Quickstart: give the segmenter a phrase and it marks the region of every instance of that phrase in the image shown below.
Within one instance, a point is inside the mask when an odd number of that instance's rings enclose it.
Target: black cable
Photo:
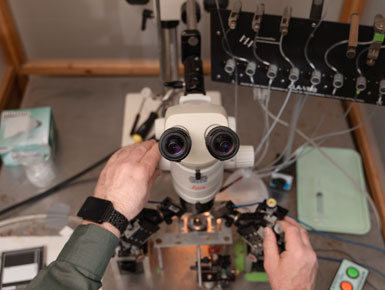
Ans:
[[[114,151],[95,163],[83,170],[69,178],[56,185],[45,191],[30,198],[28,198],[22,201],[8,207],[4,209],[0,210],[0,216],[1,216],[15,209],[34,202],[47,197],[55,193],[65,187],[73,181],[91,171],[97,167],[104,163],[114,154],[116,150],[114,150]]]
[[[314,249],[315,252],[326,252],[339,253],[349,258],[351,261],[356,263],[359,264],[359,263],[353,256],[346,252],[342,250],[336,249]],[[369,275],[367,280],[366,279],[366,284],[372,288],[376,290],[379,290],[373,284],[369,282]],[[335,261],[327,260],[324,258],[326,257],[321,257],[321,260],[329,261],[333,262]],[[370,275],[371,273],[368,274]],[[335,262],[337,262],[336,260]]]

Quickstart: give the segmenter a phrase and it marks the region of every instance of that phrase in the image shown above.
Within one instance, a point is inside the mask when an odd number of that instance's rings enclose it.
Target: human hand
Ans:
[[[293,219],[287,217],[282,221],[278,222],[281,226],[285,234],[286,250],[279,254],[278,250],[276,237],[271,228],[265,228],[264,233],[264,267],[269,279],[270,284],[273,290],[307,290],[314,289],[316,275],[318,267],[317,257],[312,247],[306,230]]]
[[[115,209],[125,216],[129,220],[133,219],[143,208],[148,199],[151,188],[156,178],[160,175],[161,171],[156,168],[160,155],[156,141],[147,141],[142,143],[125,147],[116,152],[109,160],[101,173],[94,192],[95,197],[111,201]],[[118,230],[108,223],[105,223],[101,226],[119,236]],[[86,224],[91,222],[84,222]]]

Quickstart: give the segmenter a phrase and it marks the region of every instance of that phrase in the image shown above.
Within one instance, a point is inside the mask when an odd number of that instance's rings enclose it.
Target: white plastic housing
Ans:
[[[182,163],[170,162],[170,168],[174,187],[179,196],[184,200],[190,203],[195,204],[199,202],[202,203],[206,203],[212,200],[221,187],[223,182],[224,162],[217,161],[209,167],[200,170],[201,177],[198,181],[195,175],[196,171],[181,164]]]
[[[209,130],[215,126],[223,126],[228,127],[228,117],[223,107],[204,102],[198,102],[194,103],[187,103],[174,106],[168,109],[165,117],[164,130],[174,127],[184,128],[188,133],[192,141],[191,151],[187,157],[181,161],[181,164],[192,169],[201,169],[211,165],[217,160],[210,154],[206,146],[205,137]]]
[[[174,187],[179,196],[188,203],[206,203],[212,200],[220,189],[223,182],[223,174],[224,168],[245,168],[254,166],[254,150],[252,146],[241,146],[236,156],[230,160],[224,161],[220,161],[214,158],[208,151],[205,138],[208,132],[213,128],[217,126],[223,126],[228,127],[235,131],[236,121],[234,117],[228,117],[226,112],[220,104],[220,98],[216,102],[217,104],[210,103],[210,97],[196,94],[182,97],[179,105],[173,106],[168,109],[164,118],[156,120],[155,125],[156,138],[159,139],[164,131],[173,127],[177,127],[185,129],[191,138],[192,144],[191,150],[188,156],[180,162],[170,162],[162,157],[159,163],[159,168],[163,170],[170,170]],[[199,170],[199,174],[197,175],[197,170]],[[195,178],[200,176],[200,179]]]
[[[254,153],[254,149],[253,146],[240,146],[239,150],[236,156],[233,158],[224,162],[225,164],[225,168],[227,169],[246,168],[250,168],[254,166],[255,157]]]

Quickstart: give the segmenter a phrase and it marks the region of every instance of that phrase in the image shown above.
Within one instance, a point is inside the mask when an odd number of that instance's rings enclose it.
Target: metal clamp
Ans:
[[[238,20],[242,5],[241,1],[236,1],[238,2],[235,2],[229,16],[228,21],[228,25],[231,30],[233,30],[236,28],[237,20]]]
[[[280,26],[280,33],[285,36],[288,34],[288,30],[292,13],[292,7],[288,6],[289,7],[285,7],[281,21]]]
[[[252,29],[257,33],[259,33],[260,27],[261,29],[261,25],[264,13],[265,13],[265,5],[263,4],[259,4],[261,5],[258,5],[255,13],[253,18],[252,25]]]

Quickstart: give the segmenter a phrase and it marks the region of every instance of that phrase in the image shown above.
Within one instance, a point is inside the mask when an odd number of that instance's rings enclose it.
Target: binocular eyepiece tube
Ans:
[[[239,136],[231,129],[224,126],[216,126],[208,132],[205,138],[206,147],[211,155],[218,160],[223,161],[233,158],[238,152],[240,145]],[[166,130],[161,136],[159,142],[159,149],[162,156],[169,161],[179,162],[186,158],[190,152],[193,143],[187,130],[179,127],[173,127]]]

